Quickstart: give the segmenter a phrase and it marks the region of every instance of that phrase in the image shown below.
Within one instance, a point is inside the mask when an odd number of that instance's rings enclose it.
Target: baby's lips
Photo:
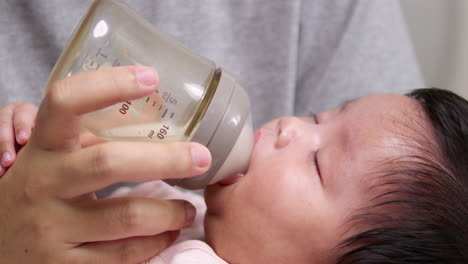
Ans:
[[[225,186],[233,184],[239,180],[240,178],[244,177],[244,174],[240,173],[239,173],[232,176],[230,176],[218,182],[219,185]]]
[[[256,144],[260,138],[261,136],[261,129],[258,129],[254,134],[254,144]]]

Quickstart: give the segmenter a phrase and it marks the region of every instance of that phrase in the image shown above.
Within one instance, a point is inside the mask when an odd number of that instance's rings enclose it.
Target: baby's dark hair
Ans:
[[[422,105],[426,115],[433,128],[433,132],[419,133],[419,142],[411,147],[418,149],[419,154],[395,158],[389,161],[385,161],[387,169],[377,176],[382,180],[371,188],[383,190],[371,198],[371,203],[350,219],[347,223],[359,223],[359,233],[353,234],[339,244],[340,256],[337,260],[338,264],[372,264],[439,263],[462,264],[468,263],[468,101],[449,91],[433,88],[415,90],[406,95],[419,101]],[[407,124],[408,129],[415,124]]]

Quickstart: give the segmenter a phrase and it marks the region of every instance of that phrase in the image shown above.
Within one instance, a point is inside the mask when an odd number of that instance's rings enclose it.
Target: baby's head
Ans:
[[[221,257],[232,263],[462,263],[466,263],[468,210],[467,206],[468,142],[468,102],[451,93],[433,89],[415,91],[408,96],[385,94],[372,95],[350,101],[335,109],[311,118],[288,117],[270,121],[258,131],[250,165],[245,177],[228,186],[214,185],[207,188],[205,195],[208,208],[205,223],[207,241]]]

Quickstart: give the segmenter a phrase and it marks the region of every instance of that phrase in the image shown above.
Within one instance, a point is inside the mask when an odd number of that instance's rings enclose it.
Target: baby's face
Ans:
[[[316,119],[307,117],[287,117],[274,120],[266,124],[257,131],[255,144],[248,172],[240,180],[228,186],[214,185],[207,188],[205,196],[208,208],[205,223],[207,241],[219,255],[231,263],[329,263],[334,261],[333,248],[351,231],[345,222],[358,208],[362,207],[369,197],[366,189],[374,183],[376,166],[384,159],[404,154],[405,148],[400,147],[402,124],[417,116],[423,118],[422,109],[417,101],[401,95],[377,94],[358,99],[330,111],[319,114]],[[405,131],[406,135],[416,132]]]

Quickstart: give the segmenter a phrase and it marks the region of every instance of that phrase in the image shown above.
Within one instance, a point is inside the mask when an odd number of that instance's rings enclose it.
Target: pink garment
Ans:
[[[142,263],[147,264],[229,264],[219,257],[218,257],[210,246],[204,242],[199,240],[186,240],[186,241],[173,245],[162,252],[158,255]]]
[[[125,187],[117,189],[111,196],[114,197],[123,197],[123,196],[156,198],[161,199],[171,199],[186,200],[193,204],[197,209],[197,213],[193,225],[189,228],[182,230],[181,234],[175,243],[164,251],[141,264],[229,264],[217,256],[209,245],[202,241],[204,234],[204,229],[203,224],[206,207],[204,200],[201,196],[189,191],[184,191],[180,189],[172,187],[160,180],[141,184],[133,188]]]

